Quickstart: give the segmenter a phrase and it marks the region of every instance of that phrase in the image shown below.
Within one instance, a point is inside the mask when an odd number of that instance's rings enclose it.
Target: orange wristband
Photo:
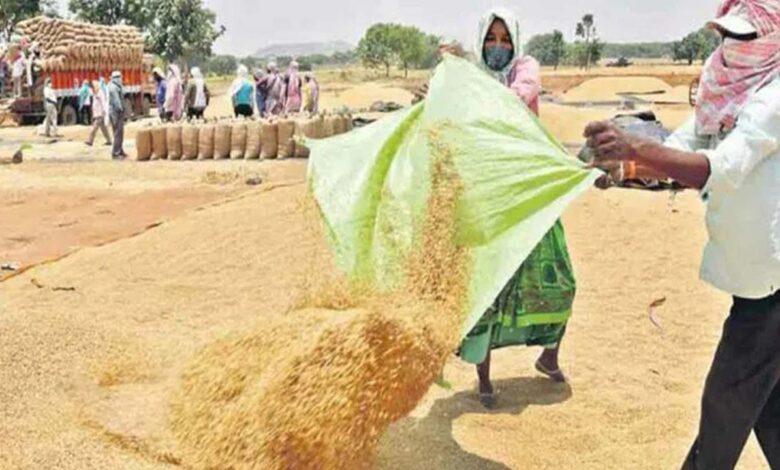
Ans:
[[[624,179],[636,179],[637,175],[637,165],[635,161],[627,161],[626,164]]]

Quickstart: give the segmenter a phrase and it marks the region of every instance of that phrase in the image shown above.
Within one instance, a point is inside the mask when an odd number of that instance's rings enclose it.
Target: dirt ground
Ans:
[[[21,143],[32,143],[23,164],[0,168],[0,261],[35,267],[0,284],[0,468],[158,469],[179,467],[175,450],[164,431],[168,392],[196,349],[226,333],[247,330],[292,308],[313,254],[328,249],[308,228],[301,210],[306,161],[111,162],[106,148],[84,148],[84,128],[64,129],[66,140],[52,145],[34,136],[31,128],[1,128],[0,155]],[[695,435],[701,389],[728,306],[728,298],[696,279],[704,240],[703,207],[695,193],[672,195],[620,190],[591,191],[570,207],[563,219],[579,286],[574,312],[562,349],[562,364],[571,382],[556,386],[532,370],[537,349],[511,348],[495,353],[492,368],[499,395],[497,410],[485,411],[476,398],[474,368],[453,358],[444,372],[453,389],[433,388],[415,412],[392,427],[379,448],[380,469],[539,469],[677,469]],[[578,145],[585,122],[610,116],[620,110],[544,104],[541,119],[562,142]],[[409,83],[401,80],[356,85],[347,79],[326,84],[324,100],[348,106],[375,95],[378,87],[404,91]],[[691,113],[688,106],[651,105],[668,126],[675,127]],[[768,468],[752,438],[739,465],[741,470]],[[655,310],[660,329],[649,320],[648,306],[659,298],[666,301]],[[212,111],[217,116],[230,110],[222,95]],[[263,177],[260,187],[243,184],[249,174]]]

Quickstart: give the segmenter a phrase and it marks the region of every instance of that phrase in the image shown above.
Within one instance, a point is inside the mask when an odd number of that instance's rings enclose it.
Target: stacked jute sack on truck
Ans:
[[[140,129],[136,135],[137,161],[144,161],[165,159],[176,160],[308,158],[309,150],[303,139],[321,139],[345,133],[353,129],[352,117],[344,114],[327,115],[284,117],[267,120],[245,119],[221,119],[169,124],[158,124]]]
[[[19,23],[17,27],[18,32],[32,43],[38,43],[41,54],[40,66],[45,70],[53,71],[72,70],[102,70],[108,64],[118,69],[135,67],[143,61],[144,40],[138,29],[130,26],[104,26],[39,16]]]

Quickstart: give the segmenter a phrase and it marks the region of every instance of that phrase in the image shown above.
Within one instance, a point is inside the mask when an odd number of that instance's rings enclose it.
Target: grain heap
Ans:
[[[143,62],[144,39],[136,28],[129,26],[106,26],[38,16],[18,23],[17,30],[32,43],[36,42],[40,45],[41,59],[40,64],[44,70],[53,71],[71,70],[102,71],[109,63],[112,68],[134,68]]]
[[[197,357],[182,377],[181,388],[173,399],[171,421],[173,432],[180,441],[184,464],[196,469],[223,468],[243,470],[371,468],[377,441],[390,424],[411,412],[435,380],[458,341],[463,300],[466,283],[467,250],[456,246],[453,226],[460,187],[447,150],[434,147],[432,187],[426,217],[419,234],[418,250],[410,255],[405,287],[391,294],[372,294],[369,288],[347,290],[342,283],[323,282],[328,287],[309,298],[309,308],[288,314],[283,320],[246,335],[230,337],[207,346]]]

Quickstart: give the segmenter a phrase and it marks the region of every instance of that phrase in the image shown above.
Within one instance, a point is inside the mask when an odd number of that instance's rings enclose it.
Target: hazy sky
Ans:
[[[483,12],[492,6],[510,7],[519,17],[526,36],[559,29],[570,39],[578,19],[585,13],[594,13],[600,37],[612,42],[647,41],[665,41],[678,39],[701,25],[715,13],[718,0],[590,0],[586,2],[567,0],[299,0],[203,0],[217,15],[218,23],[226,26],[227,32],[215,45],[216,52],[245,55],[270,44],[283,43],[340,40],[356,44],[367,27],[376,22],[396,22],[418,26],[425,31],[466,41],[471,46],[478,19]],[[59,0],[64,6],[68,0]]]

